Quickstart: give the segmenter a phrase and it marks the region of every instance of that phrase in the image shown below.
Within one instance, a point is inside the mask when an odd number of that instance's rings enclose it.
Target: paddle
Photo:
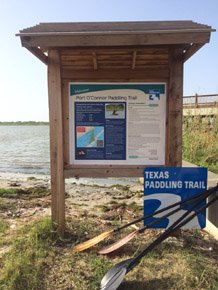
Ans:
[[[205,205],[199,209],[193,214],[191,216],[187,217],[194,208],[199,205],[202,200],[197,203],[188,211],[176,221],[161,235],[147,247],[137,256],[134,258],[128,259],[121,262],[112,267],[105,275],[101,281],[100,290],[116,290],[122,282],[122,281],[127,273],[135,267],[146,254],[152,250],[159,244],[167,238],[176,230],[180,228],[186,224],[192,219],[196,216],[202,211],[218,200],[218,197],[216,196],[209,202]],[[214,190],[210,192],[207,196],[216,191],[217,190],[213,188]]]
[[[103,278],[101,281],[101,288],[99,289],[112,289],[117,289],[121,283],[125,276],[127,271],[128,265],[133,261],[133,257],[132,259],[128,259],[121,262],[112,267]]]
[[[197,194],[191,197],[179,202],[172,204],[157,211],[155,213],[153,212],[147,215],[136,219],[131,222],[128,223],[113,230],[107,231],[99,235],[84,242],[77,245],[73,248],[73,251],[78,252],[84,251],[85,250],[97,244],[105,239],[110,236],[114,234],[119,232],[125,228],[126,228],[130,226],[143,220],[145,220],[153,216],[163,212],[172,208],[176,206],[182,205],[188,202],[199,198],[202,196],[206,195],[209,190],[207,190],[199,194]]]
[[[172,215],[183,209],[184,208],[180,207],[173,210],[164,215],[149,223],[145,226],[141,228],[134,231],[121,239],[110,245],[98,251],[99,254],[108,254],[120,248],[126,244],[131,240],[138,234],[143,233],[146,229],[151,227],[154,225],[159,223],[159,222]],[[190,201],[189,202],[190,204]]]

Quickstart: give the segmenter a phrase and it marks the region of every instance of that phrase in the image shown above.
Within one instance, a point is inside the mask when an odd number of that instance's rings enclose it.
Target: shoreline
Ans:
[[[0,121],[0,126],[45,126],[43,125],[48,126],[49,124],[49,122],[45,121]]]
[[[115,212],[119,212],[129,208],[135,212],[143,213],[143,185],[139,183],[138,179],[134,180],[112,179],[95,180],[91,179],[79,179],[72,178],[66,179],[65,186],[65,205],[66,217],[78,217],[86,213],[93,215],[100,216],[104,212],[108,212],[112,213],[114,208]],[[22,199],[22,195],[7,199],[7,197],[3,197],[3,201],[10,205],[9,209],[4,211],[0,216],[7,218],[11,216],[10,221],[11,227],[16,227],[21,223],[30,218],[35,219],[51,215],[50,175],[39,175],[5,172],[0,172],[0,189],[10,190],[19,192],[20,189],[26,191],[26,198]],[[43,192],[45,196],[36,196],[31,197],[31,192]],[[10,210],[11,205],[15,205],[15,209]],[[19,217],[19,219],[15,219],[15,217]]]
[[[114,185],[129,186],[134,186],[138,184],[140,184],[138,178],[78,178],[80,179],[72,178],[67,178],[69,179],[65,179],[66,186],[69,186],[69,184],[84,185],[108,187],[110,187]],[[34,174],[26,173],[6,172],[0,172],[0,188],[4,184],[8,186],[11,183],[15,183],[17,182],[26,187],[25,184],[31,184],[38,183],[39,181],[47,183],[51,184],[50,183],[50,174]]]
[[[92,210],[103,205],[106,206],[112,202],[119,203],[124,203],[128,204],[135,203],[142,206],[143,202],[142,198],[143,194],[143,184],[139,183],[139,179],[121,179],[123,178],[116,179],[112,178],[104,179],[90,179],[82,178],[80,179],[70,178],[65,180],[66,204],[66,208],[68,212],[85,210]],[[24,189],[39,189],[50,190],[50,175],[43,175],[0,172],[0,188],[7,189],[11,188]]]

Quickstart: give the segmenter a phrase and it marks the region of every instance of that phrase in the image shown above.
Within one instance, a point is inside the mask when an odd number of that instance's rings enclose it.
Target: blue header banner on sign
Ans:
[[[207,169],[205,168],[192,167],[182,168],[177,167],[173,168],[152,167],[154,168],[146,168],[144,171],[144,215],[152,213],[165,207],[177,202],[182,201],[194,195],[199,194],[207,189]],[[185,213],[191,206],[184,207],[177,213],[163,220],[155,225],[154,228],[166,228],[170,226],[173,222]],[[205,210],[191,221],[184,227],[185,229],[198,228],[204,228],[206,225],[206,210]],[[156,217],[145,221],[145,225],[154,220],[162,216],[168,212],[164,212],[155,216]],[[204,205],[206,201],[204,201],[195,209],[197,209]]]
[[[97,92],[99,91],[119,89],[124,89],[131,90],[131,89],[135,90],[136,88],[136,84],[72,84],[70,87],[70,95],[77,95],[87,93]],[[165,85],[161,84],[137,84],[137,90],[140,90],[146,94],[152,93],[150,92],[154,90],[159,92],[160,93],[165,94]]]

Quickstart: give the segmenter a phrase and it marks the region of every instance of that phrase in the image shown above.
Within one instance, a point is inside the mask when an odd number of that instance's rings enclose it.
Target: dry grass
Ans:
[[[202,121],[200,116],[191,117],[193,116],[189,116],[184,118],[183,135],[183,159],[200,166],[206,167],[211,171],[218,173],[218,141],[217,143],[218,137],[218,116],[215,116],[212,128],[209,124],[209,119],[207,118]]]
[[[50,218],[31,215],[27,219],[7,214],[13,210],[10,205],[22,201],[22,206],[26,205],[27,210],[30,202],[35,201],[35,197],[30,199],[10,192],[10,198],[5,198],[7,192],[3,189],[4,195],[0,199],[4,201],[7,206],[2,207],[0,211],[0,290],[95,290],[99,289],[100,282],[105,273],[115,264],[137,254],[161,232],[156,230],[148,230],[143,234],[137,236],[128,244],[109,256],[98,255],[97,250],[117,240],[134,229],[130,228],[126,229],[121,233],[114,235],[87,251],[75,254],[72,250],[73,246],[103,232],[115,228],[141,214],[142,210],[136,203],[127,204],[122,201],[113,201],[107,206],[107,210],[103,208],[97,212],[95,207],[89,211],[80,209],[78,213],[74,212],[67,220],[67,230],[64,236],[59,236],[52,224]],[[190,289],[194,290],[207,289],[218,289],[217,263],[218,259],[218,242],[203,231],[186,231],[179,237],[170,237],[142,260],[134,270],[127,274],[119,290],[139,290]],[[48,207],[46,195],[43,200]],[[43,199],[39,196],[40,203]],[[17,222],[17,227],[12,227]],[[127,194],[124,189],[123,195]]]
[[[121,235],[113,236],[108,240],[83,253],[73,253],[72,246],[77,243],[85,240],[113,227],[110,222],[107,226],[98,218],[93,217],[89,219],[76,218],[67,220],[68,230],[63,238],[58,236],[54,230],[49,219],[45,218],[25,226],[14,235],[12,245],[10,251],[4,255],[0,262],[0,289],[9,290],[37,289],[44,290],[92,290],[99,289],[100,281],[109,268],[120,261],[136,255],[142,248],[153,240],[159,233],[155,230],[148,230],[145,234],[140,235],[118,251],[108,256],[99,256],[96,250],[118,239]],[[119,290],[170,289],[191,289],[195,290],[204,289],[217,289],[218,283],[217,272],[218,250],[218,243],[207,234],[200,231],[188,231],[178,238],[173,237],[169,238],[143,259],[141,263],[132,271],[127,275]]]

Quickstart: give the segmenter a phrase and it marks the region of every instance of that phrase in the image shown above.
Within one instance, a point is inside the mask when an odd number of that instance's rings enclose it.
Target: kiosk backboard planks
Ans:
[[[69,112],[70,118],[70,164],[76,164],[91,165],[95,164],[114,165],[165,165],[166,100],[166,83],[70,83],[69,91],[70,95]]]
[[[182,165],[182,125],[183,67],[184,63],[205,44],[210,41],[211,32],[216,31],[209,26],[189,21],[147,21],[143,22],[43,23],[22,30],[16,35],[20,36],[22,45],[48,66],[48,82],[49,102],[51,175],[52,209],[52,220],[57,224],[60,231],[64,231],[65,217],[65,178],[72,177],[143,177],[145,166],[160,166],[177,167]],[[100,94],[101,100],[86,100],[88,91],[74,91],[75,86],[89,87],[94,86],[93,97]],[[150,88],[143,96],[140,86]],[[108,99],[112,92],[121,99]],[[105,87],[103,91],[98,91],[101,86]],[[69,105],[69,95],[71,100]]]

